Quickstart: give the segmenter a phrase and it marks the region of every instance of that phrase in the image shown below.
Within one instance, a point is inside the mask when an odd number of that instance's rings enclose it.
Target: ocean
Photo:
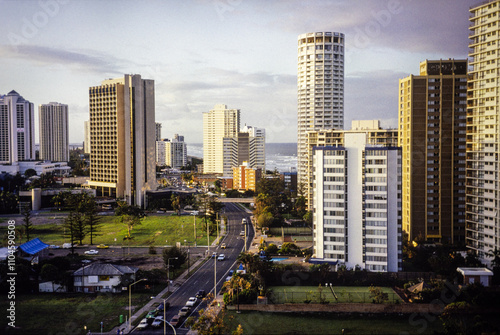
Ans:
[[[297,167],[297,143],[266,143],[266,170],[277,170],[280,172],[289,172],[292,168],[294,172]],[[202,158],[203,156],[203,143],[187,143],[187,155]]]

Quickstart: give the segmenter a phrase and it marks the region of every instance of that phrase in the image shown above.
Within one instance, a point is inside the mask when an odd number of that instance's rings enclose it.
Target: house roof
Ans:
[[[73,273],[73,276],[92,276],[107,275],[112,276],[128,274],[133,274],[137,272],[137,268],[121,265],[108,264],[98,263],[93,263],[80,268]]]
[[[38,238],[29,241],[25,243],[20,245],[19,248],[24,252],[30,255],[34,255],[43,250],[49,247],[49,245],[43,242]]]
[[[458,267],[456,272],[460,272],[462,275],[467,276],[493,276],[493,272],[490,270],[486,268],[481,268],[463,267]]]

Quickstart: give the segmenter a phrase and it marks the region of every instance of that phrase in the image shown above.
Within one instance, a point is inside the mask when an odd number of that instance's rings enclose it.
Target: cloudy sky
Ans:
[[[420,61],[427,59],[467,58],[469,8],[476,0],[308,0],[157,0],[143,1],[129,0],[0,0],[0,95],[14,90],[36,105],[53,101],[68,104],[70,112],[70,143],[83,142],[83,121],[88,120],[88,87],[99,85],[103,79],[121,77],[124,73],[141,74],[143,78],[156,80],[156,121],[163,124],[162,136],[169,139],[176,133],[183,134],[187,143],[202,143],[202,113],[221,103],[241,110],[242,126],[246,124],[266,128],[268,142],[296,142],[296,77],[297,35],[308,32],[325,31],[343,32],[346,37],[345,80],[345,124],[348,129],[352,119],[380,119],[385,127],[397,127],[397,109],[398,79],[418,73]]]

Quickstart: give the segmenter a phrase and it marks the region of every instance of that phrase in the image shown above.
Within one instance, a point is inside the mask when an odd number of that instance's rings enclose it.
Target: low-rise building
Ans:
[[[76,292],[92,293],[95,292],[108,292],[117,293],[121,292],[123,287],[135,281],[137,269],[132,267],[120,265],[93,263],[82,267],[73,273],[74,283],[74,288]]]

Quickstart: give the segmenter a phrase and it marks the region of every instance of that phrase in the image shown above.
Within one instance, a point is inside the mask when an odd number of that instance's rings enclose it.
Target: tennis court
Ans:
[[[272,291],[270,302],[275,304],[290,303],[371,303],[374,299],[370,294],[369,287],[343,286],[322,286],[321,287],[317,286],[277,286],[269,287]],[[383,293],[386,293],[388,298],[387,303],[396,303],[396,301],[402,302],[401,298],[397,295],[391,287],[381,287]]]

